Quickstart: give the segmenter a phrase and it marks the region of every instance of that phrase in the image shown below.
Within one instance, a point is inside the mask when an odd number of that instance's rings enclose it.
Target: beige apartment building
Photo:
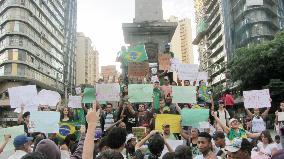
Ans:
[[[193,50],[192,39],[192,35],[191,20],[187,18],[181,19],[179,21],[178,17],[172,16],[169,19],[170,22],[177,22],[178,24],[178,25],[171,41],[171,51],[175,53],[175,57],[177,58],[183,63],[193,64],[194,63]]]
[[[83,33],[79,32],[78,34],[77,32],[76,55],[76,84],[77,86],[81,84],[89,84],[94,85],[99,78],[99,52],[92,47],[92,42],[90,38],[85,36]]]

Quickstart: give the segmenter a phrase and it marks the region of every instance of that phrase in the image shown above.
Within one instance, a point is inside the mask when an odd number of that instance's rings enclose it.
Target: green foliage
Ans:
[[[241,87],[243,90],[256,89],[260,89],[264,86],[269,84],[270,79],[279,79],[284,80],[284,30],[275,36],[274,40],[255,45],[248,47],[241,48],[236,50],[234,57],[229,63],[228,67],[231,72],[231,76],[233,81],[242,80]]]

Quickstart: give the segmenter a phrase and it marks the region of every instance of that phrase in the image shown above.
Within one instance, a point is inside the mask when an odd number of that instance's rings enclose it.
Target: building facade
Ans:
[[[171,47],[171,51],[175,53],[175,57],[177,58],[183,63],[193,64],[194,62],[193,51],[192,38],[192,34],[191,23],[190,19],[186,18],[179,20],[178,17],[172,16],[169,19],[170,22],[177,22],[178,24],[178,25],[170,43]]]
[[[76,52],[76,85],[87,84],[89,84],[94,85],[99,78],[99,54],[92,46],[92,42],[90,38],[85,36],[83,33],[77,33]]]
[[[283,28],[283,0],[237,0],[239,1],[231,0],[195,0],[195,11],[197,27],[197,35],[192,43],[198,46],[200,66],[200,70],[208,71],[210,78],[210,83],[213,85],[222,84],[227,87],[231,85],[227,76],[227,62],[234,57],[234,52],[237,48],[244,47],[249,47],[251,44],[260,43],[264,41],[273,39],[276,32]]]

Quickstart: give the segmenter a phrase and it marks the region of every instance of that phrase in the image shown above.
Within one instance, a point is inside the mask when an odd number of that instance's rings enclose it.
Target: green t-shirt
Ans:
[[[233,140],[235,138],[247,138],[246,131],[243,129],[239,128],[239,131],[237,132],[233,129],[231,128],[228,134],[228,138],[229,140]]]
[[[161,95],[161,90],[157,88],[154,88],[153,90],[154,100],[154,104],[153,102],[154,106],[154,109],[157,110],[160,108],[159,103],[159,102]]]

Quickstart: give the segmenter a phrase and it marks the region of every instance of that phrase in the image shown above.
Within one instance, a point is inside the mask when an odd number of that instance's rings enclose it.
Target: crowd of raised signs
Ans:
[[[192,84],[188,80],[170,83],[166,75],[161,85],[160,81],[155,81],[151,84],[139,84],[127,85],[98,83],[94,88],[84,88],[80,94],[82,88],[76,89],[78,96],[69,96],[69,101],[66,107],[59,107],[60,95],[56,92],[45,90],[38,93],[35,86],[24,86],[8,89],[11,107],[19,111],[18,120],[19,127],[0,128],[1,136],[0,159],[6,152],[9,144],[13,146],[12,153],[6,158],[11,159],[113,159],[159,159],[213,159],[218,158],[229,159],[234,158],[251,159],[284,159],[284,152],[282,148],[284,144],[284,101],[279,104],[278,109],[275,113],[275,130],[267,130],[266,121],[271,104],[269,90],[256,90],[244,92],[244,104],[246,112],[245,120],[239,120],[233,94],[226,92],[216,100],[203,81]],[[57,110],[52,110],[52,106],[57,106]]]

